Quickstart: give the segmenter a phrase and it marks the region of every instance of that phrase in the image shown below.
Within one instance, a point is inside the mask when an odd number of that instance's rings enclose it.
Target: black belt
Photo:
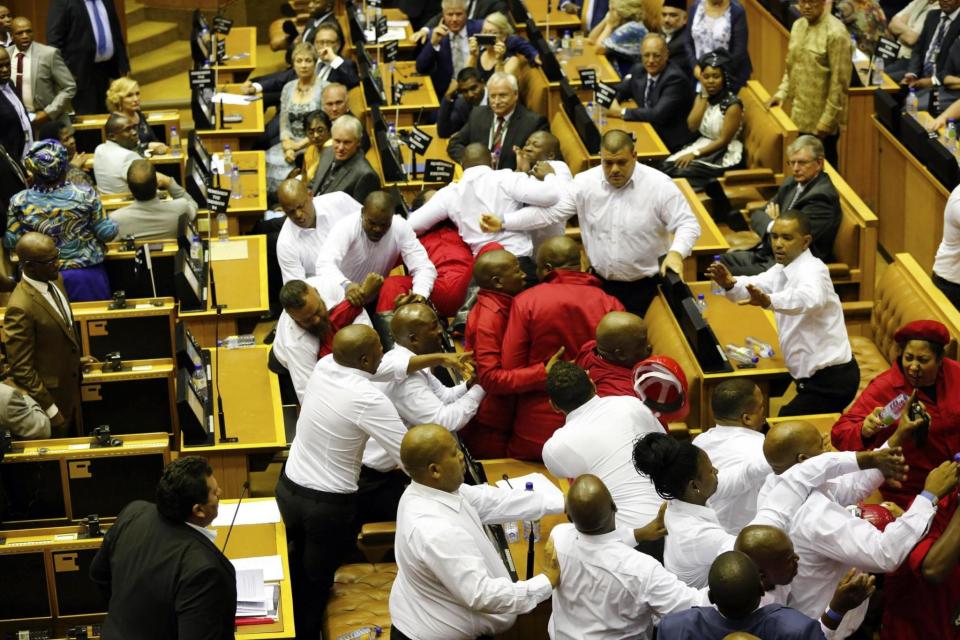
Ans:
[[[294,482],[285,475],[285,467],[281,472],[279,480],[282,485],[292,493],[299,496],[316,501],[334,504],[351,504],[355,502],[357,497],[357,492],[345,493],[333,493],[316,490],[304,487]]]
[[[401,631],[395,627],[391,627],[391,631],[390,640],[412,640],[412,638]],[[493,636],[484,635],[479,637],[475,640],[493,640]]]

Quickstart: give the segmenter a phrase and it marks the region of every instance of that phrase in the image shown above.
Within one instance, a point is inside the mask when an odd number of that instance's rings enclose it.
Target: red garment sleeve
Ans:
[[[894,431],[894,425],[879,431],[871,438],[864,439],[861,435],[861,429],[865,418],[875,409],[883,406],[895,396],[896,392],[887,382],[882,373],[868,385],[847,412],[843,414],[831,429],[831,440],[835,448],[839,450],[857,451],[876,448],[886,441]]]
[[[479,318],[472,346],[477,366],[478,382],[488,394],[518,394],[544,389],[546,378],[546,372],[543,363],[535,363],[528,366],[511,369],[504,368],[501,359],[502,348],[504,333],[502,325],[503,321],[502,317],[492,314]]]
[[[328,311],[328,315],[330,323],[330,330],[325,338],[321,340],[318,352],[318,360],[332,353],[332,344],[334,335],[341,329],[352,324],[362,311],[362,307],[355,306],[345,299]]]

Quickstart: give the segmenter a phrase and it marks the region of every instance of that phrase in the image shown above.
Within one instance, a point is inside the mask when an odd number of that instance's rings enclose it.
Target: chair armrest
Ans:
[[[874,301],[852,301],[842,302],[842,309],[844,317],[846,321],[869,321],[874,305]]]
[[[841,278],[846,278],[850,277],[851,269],[846,263],[827,263],[829,273],[832,279]]]
[[[750,184],[776,184],[776,178],[774,173],[771,169],[763,168],[747,169],[726,171],[723,175],[722,181],[727,186]]]
[[[393,545],[396,533],[396,522],[375,522],[364,524],[358,536],[358,544],[365,546],[372,546]]]

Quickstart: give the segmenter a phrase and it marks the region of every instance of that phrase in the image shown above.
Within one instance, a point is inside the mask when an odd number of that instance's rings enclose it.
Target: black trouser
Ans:
[[[659,563],[663,564],[664,560],[665,542],[665,538],[661,538],[653,541],[644,541],[639,543],[634,547],[638,551],[644,553],[656,559]]]
[[[605,292],[617,298],[623,304],[627,311],[643,317],[658,292],[659,276],[652,276],[633,281],[626,281],[602,280],[602,287]]]
[[[399,630],[395,627],[391,627],[390,640],[413,640],[411,638]],[[479,636],[476,640],[493,640],[493,636],[483,635],[485,636]]]
[[[401,470],[397,469],[387,472],[381,472],[366,466],[362,466],[358,481],[358,492],[356,525],[358,530],[364,524],[371,522],[391,522],[396,520],[398,503],[411,479]]]
[[[355,543],[354,528],[357,494],[335,494],[312,490],[293,483],[282,470],[276,489],[276,499],[286,529],[296,625],[296,640],[316,640],[320,638],[323,618],[336,570]]]
[[[954,283],[943,278],[934,273],[933,272],[932,277],[933,283],[948,299],[954,307],[960,310],[960,284]]]
[[[826,367],[815,372],[811,377],[796,380],[797,396],[780,410],[779,417],[842,412],[856,396],[860,380],[860,371],[856,359],[852,357],[848,363]]]

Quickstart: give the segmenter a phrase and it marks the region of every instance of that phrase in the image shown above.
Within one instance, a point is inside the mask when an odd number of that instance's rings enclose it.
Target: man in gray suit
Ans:
[[[8,48],[8,52],[11,58],[11,74],[14,86],[26,108],[32,122],[37,126],[51,120],[69,121],[67,115],[71,110],[71,100],[76,94],[76,82],[57,48],[34,42],[32,23],[25,17],[16,17],[12,23],[12,36],[14,45]]]
[[[173,178],[169,178],[168,188],[170,199],[162,200],[157,195],[158,180],[156,171],[151,163],[146,160],[140,159],[132,162],[127,172],[127,184],[136,202],[112,212],[108,215],[119,227],[118,237],[122,238],[131,235],[138,239],[165,239],[178,237],[184,229],[187,222],[196,219],[197,204]]]
[[[51,437],[51,428],[50,419],[37,402],[23,392],[8,379],[0,383],[0,431],[9,430],[16,439],[46,439]]]
[[[364,156],[362,148],[363,125],[354,115],[345,114],[337,118],[332,125],[332,145],[322,152],[314,180],[311,185],[311,192],[316,195],[340,191],[345,192],[358,202],[363,202],[369,194],[380,189],[379,177]]]

